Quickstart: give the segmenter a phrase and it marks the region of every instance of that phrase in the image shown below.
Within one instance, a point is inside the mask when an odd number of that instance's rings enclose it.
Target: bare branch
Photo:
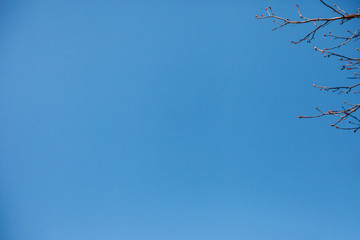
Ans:
[[[341,16],[326,18],[310,18],[304,17],[301,13],[299,9],[299,4],[296,5],[298,14],[300,19],[305,19],[303,20],[292,20],[275,15],[271,7],[265,8],[268,15],[266,16],[261,15],[260,17],[256,16],[257,19],[264,19],[271,18],[275,19],[275,22],[280,25],[272,30],[278,29],[289,24],[295,25],[298,24],[314,23],[316,27],[304,37],[297,41],[292,41],[292,43],[296,44],[306,40],[309,42],[314,39],[316,32],[330,23],[338,21],[342,23],[356,18],[360,18],[360,13],[350,14],[345,14],[341,12],[343,10],[337,10],[320,0],[323,4]]]
[[[291,41],[291,43],[296,44],[300,43],[306,40],[309,44],[314,39],[318,31],[337,21],[341,25],[346,22],[355,19],[360,19],[360,12],[349,14],[338,6],[334,4],[333,7],[329,5],[322,0],[320,0],[321,3],[337,15],[336,16],[323,18],[319,17],[315,18],[304,17],[301,12],[298,3],[296,7],[300,20],[293,20],[275,15],[271,7],[265,8],[267,15],[265,16],[261,15],[260,17],[256,16],[257,19],[263,19],[272,18],[274,23],[279,25],[272,30],[276,30],[288,25],[296,25],[312,23],[315,27],[304,36],[297,41]],[[316,47],[315,50],[321,53],[325,57],[335,56],[340,61],[344,63],[341,68],[342,71],[344,69],[349,70],[356,70],[360,68],[360,58],[355,56],[348,56],[332,51],[344,46],[351,42],[360,38],[360,28],[358,28],[353,31],[347,30],[350,36],[341,36],[333,34],[328,30],[329,34],[323,34],[324,37],[329,37],[333,40],[344,40],[340,43],[336,43],[331,47],[321,49]],[[320,112],[318,115],[308,116],[299,116],[299,118],[316,118],[326,116],[332,116],[337,118],[337,121],[331,125],[339,129],[348,130],[352,130],[355,132],[360,129],[360,119],[355,114],[355,113],[359,114],[360,104],[351,104],[344,102],[346,107],[342,106],[342,110],[332,110],[324,112],[317,108],[316,109]],[[344,93],[359,93],[356,91],[352,91],[356,88],[360,88],[360,82],[346,86],[337,86],[333,87],[313,85],[315,87],[321,90],[334,92],[339,94]],[[354,76],[348,78],[351,79],[359,80],[360,78],[357,72],[354,72]],[[358,55],[360,52],[359,48],[355,48]],[[343,126],[345,122],[348,126]],[[351,121],[347,119],[353,119]]]
[[[332,7],[327,4],[322,0],[319,1],[326,6],[331,9],[335,12],[342,16],[346,16],[345,15]]]
[[[360,109],[360,104],[350,104],[345,102],[343,102],[349,106],[347,108],[343,107],[343,110],[331,110],[327,112],[323,112],[318,108],[315,109],[320,112],[320,114],[311,116],[304,116],[300,115],[299,118],[318,118],[324,116],[334,116],[339,119],[336,122],[330,126],[334,127],[334,125],[337,129],[348,130],[352,130],[355,132],[360,129],[360,119],[359,119],[353,115],[354,113]],[[358,123],[355,123],[351,121],[347,121],[351,124],[356,126],[353,127],[347,127],[337,126],[339,125],[347,120],[349,118],[355,119]]]

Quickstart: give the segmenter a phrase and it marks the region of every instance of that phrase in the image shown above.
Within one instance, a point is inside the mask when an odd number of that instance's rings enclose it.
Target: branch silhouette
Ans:
[[[337,5],[330,6],[322,0],[319,1],[335,15],[332,17],[323,17],[309,18],[302,15],[299,5],[296,3],[296,7],[299,19],[295,20],[275,15],[271,6],[265,9],[267,14],[265,15],[256,16],[257,19],[272,19],[277,26],[272,30],[279,29],[288,25],[314,24],[314,28],[298,40],[290,42],[294,44],[298,44],[305,41],[310,43],[320,31],[332,24],[337,23],[342,25],[346,22],[358,19],[360,19],[359,7],[355,12],[350,14],[342,9]],[[359,80],[360,76],[356,70],[360,69],[359,47],[354,50],[356,56],[346,56],[334,51],[356,40],[360,39],[360,28],[356,28],[353,31],[347,30],[345,36],[334,34],[330,31],[322,36],[332,40],[336,40],[332,47],[326,48],[320,48],[314,47],[315,50],[321,53],[325,57],[336,57],[342,64],[341,70],[353,70],[354,74],[353,77],[347,77],[350,79]],[[352,104],[345,101],[340,110],[336,110],[322,111],[318,108],[315,109],[321,113],[317,115],[307,116],[300,115],[299,118],[316,118],[326,116],[332,116],[338,119],[330,126],[336,127],[337,129],[350,130],[354,132],[360,129],[360,117],[358,115],[360,111],[360,104]],[[324,86],[319,86],[313,83],[313,86],[321,90],[334,92],[340,94],[359,93],[354,90],[360,88],[360,80],[357,83],[346,86],[336,86],[332,87]],[[335,42],[341,39],[341,43]]]

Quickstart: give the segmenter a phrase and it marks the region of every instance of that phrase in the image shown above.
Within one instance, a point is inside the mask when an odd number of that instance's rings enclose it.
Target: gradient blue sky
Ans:
[[[326,109],[340,104],[345,97],[321,92],[312,87],[313,83],[337,84],[346,81],[347,74],[339,70],[339,63],[331,59],[324,59],[312,47],[323,42],[293,46],[289,44],[309,28],[288,28],[273,33],[271,21],[258,21],[253,17],[271,2],[267,0],[239,1],[176,1],[99,1],[41,0],[35,1],[1,1],[0,8],[0,222],[0,238],[4,240],[90,240],[94,239],[123,240],[290,240],[358,240],[360,236],[360,158],[359,135],[329,128],[332,119],[298,120],[297,115],[315,113],[314,106]],[[307,16],[332,15],[318,1],[299,1]],[[296,16],[295,1],[271,0],[272,8],[281,15]],[[356,9],[356,1],[335,1],[346,9]]]

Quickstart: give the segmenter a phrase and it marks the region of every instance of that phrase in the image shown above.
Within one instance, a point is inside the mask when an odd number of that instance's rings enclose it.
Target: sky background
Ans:
[[[253,16],[262,14],[269,3],[280,16],[296,16],[295,1],[272,0],[234,1],[193,0],[115,1],[46,0],[40,1],[0,1],[0,238],[4,240],[90,240],[94,239],[123,240],[276,240],[339,240],[358,240],[360,236],[360,159],[359,134],[334,129],[329,126],[334,119],[298,120],[297,115],[315,114],[315,106],[326,110],[340,106],[346,96],[321,92],[312,87],[313,83],[328,85],[342,84],[351,73],[338,70],[341,65],[334,59],[325,59],[312,48],[327,45],[320,38],[313,44],[290,45],[290,40],[296,40],[310,28],[304,27],[291,27],[272,32],[273,22],[256,20]],[[299,1],[305,16],[332,16],[330,12],[317,1]],[[352,12],[359,4],[355,1],[335,1]],[[356,44],[342,51],[351,55]],[[328,29],[336,32],[337,25]]]

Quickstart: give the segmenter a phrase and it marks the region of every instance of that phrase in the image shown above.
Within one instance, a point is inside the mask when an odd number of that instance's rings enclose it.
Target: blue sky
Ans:
[[[321,92],[311,87],[313,83],[334,85],[346,80],[347,73],[339,71],[339,63],[332,59],[325,59],[313,50],[313,46],[323,43],[321,39],[313,44],[291,45],[307,28],[290,27],[272,33],[272,21],[259,21],[254,18],[270,3],[279,15],[296,16],[295,1],[268,0],[238,1],[81,1],[2,1],[0,8],[0,146],[0,239],[54,240],[65,239],[188,240],[249,239],[253,240],[360,239],[360,154],[358,134],[331,129],[332,119],[298,120],[297,115],[315,113],[314,106],[326,109],[339,105],[346,97]],[[300,1],[304,16],[330,15],[318,1]],[[356,9],[356,0],[339,4],[346,9]]]

